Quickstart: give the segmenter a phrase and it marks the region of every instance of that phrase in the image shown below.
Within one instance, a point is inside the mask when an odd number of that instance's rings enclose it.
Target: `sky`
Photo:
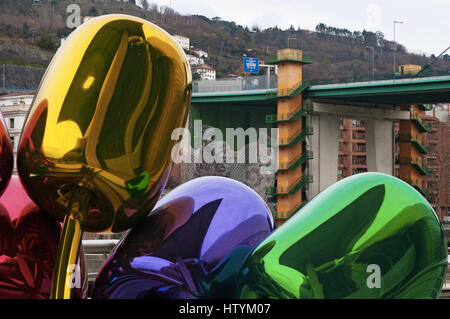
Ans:
[[[395,25],[395,40],[406,47],[408,51],[418,53],[433,54],[437,55],[450,46],[450,0],[342,0],[338,1],[328,0],[262,0],[258,1],[242,0],[227,0],[223,1],[211,0],[148,0],[161,6],[169,6],[184,15],[199,14],[209,18],[220,17],[224,20],[233,21],[240,25],[251,27],[256,25],[263,29],[275,26],[284,29],[288,28],[292,25],[296,28],[315,30],[315,26],[321,22],[334,27],[346,28],[352,31],[360,30],[381,31],[387,40],[394,40],[394,21],[403,22]]]

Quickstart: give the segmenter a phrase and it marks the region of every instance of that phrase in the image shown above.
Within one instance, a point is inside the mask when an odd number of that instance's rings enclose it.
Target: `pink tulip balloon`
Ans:
[[[12,176],[9,185],[0,199],[0,299],[47,299],[50,295],[53,271],[58,243],[62,227],[60,223],[47,213],[38,208],[28,196],[17,176]],[[87,279],[84,261],[84,255],[80,253],[81,287],[74,290],[74,296],[79,299],[87,296]]]

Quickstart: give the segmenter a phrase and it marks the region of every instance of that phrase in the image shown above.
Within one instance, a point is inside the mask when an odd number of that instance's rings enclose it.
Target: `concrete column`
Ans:
[[[310,139],[311,149],[314,153],[314,158],[310,163],[310,173],[313,177],[313,183],[310,187],[310,199],[317,195],[320,192],[337,181],[338,160],[339,144],[339,117],[330,114],[311,115],[311,124],[314,130],[314,134]]]
[[[389,120],[373,119],[368,119],[366,122],[366,144],[368,171],[371,172],[377,172],[392,175],[394,174],[394,151],[393,122]]]

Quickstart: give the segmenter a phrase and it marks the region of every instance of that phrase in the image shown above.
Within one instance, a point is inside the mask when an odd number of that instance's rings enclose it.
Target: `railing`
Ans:
[[[278,99],[279,98],[284,98],[297,96],[310,86],[310,81],[308,80],[302,80],[302,81],[291,88],[279,89],[278,90],[276,94]],[[269,94],[273,94],[275,93],[271,93]]]
[[[118,244],[119,240],[83,240],[82,245],[86,261],[87,268],[88,274],[88,280],[91,281],[95,280],[96,277],[103,265],[108,256],[115,246]]]
[[[307,124],[304,128],[299,131],[298,131],[292,136],[288,138],[280,138],[280,142],[279,146],[282,147],[287,147],[291,146],[296,145],[301,141],[307,136],[313,135],[313,128],[308,125]]]
[[[429,124],[425,124],[420,117],[418,113],[414,112],[412,112],[410,116],[410,118],[413,122],[418,128],[420,130],[423,132],[428,132],[426,133],[432,132],[432,128]]]
[[[212,80],[207,80],[193,81],[193,93],[203,93],[226,92],[235,92],[257,90],[273,90],[277,89],[278,81],[276,76],[272,75],[273,76],[256,76],[235,78],[231,78]]]
[[[278,114],[274,114],[266,115],[266,123],[288,122],[292,122],[295,121],[302,116],[311,113],[313,110],[313,104],[309,102],[303,104],[300,108],[292,112],[288,113]]]
[[[266,62],[269,64],[274,64],[286,61],[291,61],[309,64],[312,63],[310,58],[306,56],[304,56],[302,52],[291,50],[287,50],[283,52],[279,52],[275,55],[268,58]]]
[[[306,150],[308,151],[304,151],[302,155],[292,161],[288,162],[281,162],[279,165],[279,170],[282,171],[286,171],[293,170],[297,168],[308,160],[314,159],[313,158],[313,153],[314,152]]]
[[[414,159],[408,158],[399,158],[398,163],[398,164],[403,165],[412,165],[417,171],[423,175],[427,176],[431,176],[433,174],[432,173],[428,168],[427,166],[422,163],[417,162],[419,161],[414,161]]]
[[[13,93],[17,92],[19,93],[30,92],[34,92],[38,89],[34,88],[27,88],[9,87],[0,87],[0,93]]]
[[[352,146],[352,152],[355,153],[366,153],[366,146]]]
[[[304,175],[291,186],[285,187],[283,186],[275,188],[276,187],[267,187],[265,192],[269,195],[275,196],[284,195],[291,195],[295,194],[302,188],[306,185],[306,184],[314,182],[312,176],[306,175]]]
[[[366,140],[366,136],[363,132],[363,134],[357,134],[362,132],[358,131],[353,131],[352,134],[352,139],[355,140]]]
[[[431,147],[423,142],[423,139],[420,138],[416,136],[415,137],[407,135],[402,135],[398,137],[397,141],[400,142],[410,142],[423,154],[430,154],[433,152],[432,151]]]
[[[421,187],[416,183],[413,180],[409,179],[404,179],[404,181],[411,185],[414,188],[426,198],[432,197],[431,196],[426,190]]]
[[[278,212],[276,219],[279,220],[288,220],[293,214],[297,212],[305,206],[309,201],[302,201],[292,209],[291,209],[288,211],[282,211]]]

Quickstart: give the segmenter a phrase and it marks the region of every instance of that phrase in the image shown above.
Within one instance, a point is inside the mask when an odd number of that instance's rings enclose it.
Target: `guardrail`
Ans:
[[[8,87],[0,87],[0,93],[15,93],[34,92],[38,89],[35,88],[26,88]]]
[[[98,273],[107,257],[116,246],[120,240],[83,240],[82,244],[86,260],[88,271],[88,281],[94,281]],[[441,298],[450,298],[450,261],[448,274],[446,281],[442,290]],[[449,250],[449,262],[450,260],[450,248]],[[91,258],[93,257],[100,257],[99,259]],[[92,263],[93,260],[96,263]]]
[[[193,93],[205,93],[228,92],[235,92],[257,90],[266,90],[277,89],[278,83],[277,76],[273,75],[270,76],[265,75],[261,76],[254,76],[234,78],[228,78],[213,80],[205,80],[193,81]]]
[[[83,240],[82,245],[85,257],[89,281],[94,281],[98,273],[111,252],[114,248],[118,244],[119,240]]]

